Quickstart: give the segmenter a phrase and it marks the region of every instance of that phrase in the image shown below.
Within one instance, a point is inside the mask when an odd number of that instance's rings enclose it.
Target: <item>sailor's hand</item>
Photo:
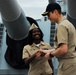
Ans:
[[[39,51],[36,52],[36,57],[40,57],[41,56],[41,52]]]
[[[46,53],[45,56],[45,57],[48,61],[50,58],[50,53]]]
[[[39,50],[42,52],[46,54],[46,53],[50,53],[52,51],[50,50]]]

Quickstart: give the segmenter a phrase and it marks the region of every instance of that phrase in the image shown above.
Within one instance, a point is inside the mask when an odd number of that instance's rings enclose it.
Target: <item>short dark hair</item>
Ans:
[[[45,16],[50,12],[56,10],[54,9],[58,10],[59,14],[61,14],[61,6],[57,3],[52,3],[48,4],[48,6],[46,7],[46,11],[41,15]]]

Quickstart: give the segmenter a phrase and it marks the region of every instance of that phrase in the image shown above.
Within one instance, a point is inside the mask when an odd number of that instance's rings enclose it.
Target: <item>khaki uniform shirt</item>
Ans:
[[[30,68],[28,74],[29,75],[42,75],[40,74],[45,75],[51,75],[52,71],[52,69],[49,64],[47,59],[43,56],[44,57],[35,58],[30,64]],[[37,46],[34,42],[30,47],[30,45],[26,45],[23,50],[23,57],[22,55],[23,59],[29,57],[30,57],[35,53],[36,53],[38,49],[50,49],[50,45],[46,43],[42,42]]]
[[[58,44],[65,43],[68,45],[68,50],[66,54],[62,56],[58,57],[59,63],[58,75],[76,75],[76,70],[75,72],[76,68],[76,57],[75,59],[76,55],[75,47],[76,45],[76,40],[75,42],[76,38],[75,35],[76,37],[76,35],[74,26],[66,19],[64,17],[59,23],[58,27],[57,28],[54,40],[55,42],[54,43],[56,48],[60,45]]]

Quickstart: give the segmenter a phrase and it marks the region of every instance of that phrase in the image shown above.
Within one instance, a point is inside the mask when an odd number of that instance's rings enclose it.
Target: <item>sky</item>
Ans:
[[[35,19],[39,19],[43,16],[41,14],[44,12],[48,3],[48,0],[17,0],[18,3],[23,10],[26,16],[27,16],[31,17]]]

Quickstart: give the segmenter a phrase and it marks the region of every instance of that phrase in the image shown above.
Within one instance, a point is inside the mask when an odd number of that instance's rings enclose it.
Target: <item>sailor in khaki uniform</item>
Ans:
[[[52,60],[50,57],[50,59],[48,58],[46,59],[44,55],[45,54],[43,54],[37,50],[42,49],[51,49],[50,45],[49,44],[42,41],[43,35],[39,29],[35,24],[32,24],[31,28],[30,26],[30,31],[29,32],[31,32],[31,34],[29,33],[28,37],[29,35],[30,39],[29,37],[29,42],[30,40],[31,39],[32,43],[31,41],[28,45],[24,46],[23,50],[23,54],[22,58],[23,58],[26,64],[30,64],[30,66],[29,70],[28,75],[52,75],[53,72],[51,67],[50,67],[49,63],[47,59]],[[30,37],[29,34],[30,35],[32,36]]]
[[[59,4],[55,3],[51,3],[47,6],[46,11],[46,13],[43,13],[44,16],[47,15],[50,21],[55,22],[59,25],[57,26],[54,40],[55,49],[51,50],[53,49],[45,51],[41,51],[47,54],[47,52],[50,56],[53,55],[57,57],[59,62],[58,71],[58,75],[76,75],[76,53],[75,49],[76,45],[76,40],[75,42],[76,38],[75,27],[71,24],[73,23],[70,23],[66,18],[65,19],[61,13],[61,8]]]
[[[59,24],[57,28],[57,32],[55,38],[55,42],[56,46],[55,47],[57,48],[59,44],[64,43],[68,45],[68,49],[66,53],[67,54],[61,55],[63,56],[58,57],[59,63],[60,61],[59,66],[58,75],[69,75],[67,74],[71,75],[75,75],[76,73],[75,69],[76,71],[76,57],[75,44],[76,40],[75,42],[75,28],[74,27],[67,19],[63,18],[59,23]],[[57,40],[56,41],[56,39],[57,39]]]

